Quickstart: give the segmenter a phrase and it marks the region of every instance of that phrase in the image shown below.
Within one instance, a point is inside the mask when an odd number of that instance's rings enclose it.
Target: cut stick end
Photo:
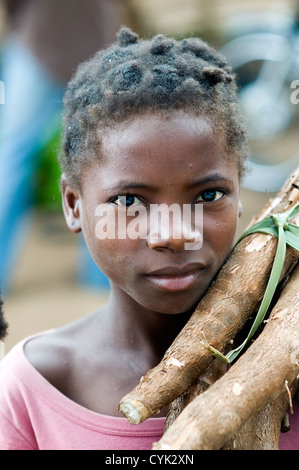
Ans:
[[[135,425],[139,424],[148,418],[150,415],[147,408],[142,402],[130,399],[128,399],[124,398],[120,403],[118,408],[122,413],[128,420],[130,424],[135,424]]]
[[[159,441],[160,442],[155,442],[152,447],[152,450],[171,450],[171,446],[164,444]]]

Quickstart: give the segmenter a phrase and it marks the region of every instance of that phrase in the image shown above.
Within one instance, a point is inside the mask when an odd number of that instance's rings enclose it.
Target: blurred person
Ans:
[[[39,164],[39,152],[59,127],[63,92],[77,65],[90,56],[98,49],[109,44],[115,37],[115,33],[123,19],[123,0],[0,0],[5,8],[7,23],[7,32],[2,44],[0,63],[0,79],[5,87],[5,103],[0,106],[0,285],[4,295],[10,287],[12,269],[22,244],[28,219],[26,215],[33,202],[34,190],[34,176]],[[86,258],[87,249],[83,254],[82,268],[85,272],[84,276],[92,275],[92,260]],[[105,283],[106,278],[102,279],[98,276],[99,282]]]

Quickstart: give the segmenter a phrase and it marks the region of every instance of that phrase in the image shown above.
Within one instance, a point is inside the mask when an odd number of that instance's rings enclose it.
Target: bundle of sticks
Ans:
[[[241,356],[224,372],[218,373],[215,363],[214,349],[224,354],[252,316],[256,313],[264,294],[277,248],[277,238],[271,234],[254,233],[245,237],[238,243],[188,322],[166,352],[160,363],[142,378],[136,388],[121,400],[119,408],[132,424],[137,424],[156,414],[165,405],[170,405],[164,433],[160,441],[154,445],[155,449],[197,450],[236,449],[277,449],[282,419],[288,407],[292,408],[292,399],[299,387],[299,278],[298,251],[288,246],[280,279],[279,294],[261,331]],[[299,202],[299,167],[289,178],[281,190],[252,221],[252,225],[272,214],[283,213]],[[298,213],[291,223],[299,225]]]

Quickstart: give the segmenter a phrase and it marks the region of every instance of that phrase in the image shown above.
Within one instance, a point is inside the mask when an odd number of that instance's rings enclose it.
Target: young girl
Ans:
[[[246,136],[238,106],[234,78],[223,58],[199,39],[188,39],[178,42],[160,35],[150,40],[141,41],[136,34],[125,28],[119,32],[118,43],[99,53],[80,67],[69,85],[65,98],[63,153],[61,157],[63,209],[68,227],[74,234],[82,230],[89,250],[98,266],[110,278],[111,290],[109,300],[103,308],[72,324],[25,340],[11,351],[3,361],[0,372],[0,449],[118,449],[149,449],[162,435],[167,410],[137,426],[132,426],[118,412],[117,406],[121,398],[132,389],[146,372],[160,361],[165,351],[182,328],[231,251],[240,212],[239,186],[243,171],[246,152]],[[181,236],[177,237],[161,223],[149,224],[140,231],[133,214],[142,212],[148,223],[152,207],[189,207],[193,222],[184,225]],[[203,208],[203,242],[190,248],[186,244],[199,239],[194,217],[197,207]],[[134,222],[137,236],[117,230],[124,219],[126,229]],[[106,208],[105,223],[116,230],[99,230],[103,214],[99,209]]]

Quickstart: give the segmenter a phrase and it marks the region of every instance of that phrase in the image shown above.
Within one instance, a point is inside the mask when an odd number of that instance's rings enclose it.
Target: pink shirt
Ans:
[[[137,426],[131,425],[125,418],[102,415],[89,410],[77,404],[65,396],[54,387],[40,374],[34,368],[25,357],[23,349],[24,340],[13,348],[0,364],[0,450],[151,450],[153,442],[158,441],[162,434],[166,418],[152,418]],[[295,414],[290,416],[291,426],[291,431],[281,435],[280,449],[299,449],[299,407],[294,403]]]
[[[129,423],[125,418],[108,416],[91,411],[75,403],[60,392],[45,379],[30,363],[24,354],[23,346],[26,339],[13,348],[2,361],[0,365],[0,450],[150,450],[153,443],[159,440],[162,434],[166,418],[152,418],[136,426]]]

